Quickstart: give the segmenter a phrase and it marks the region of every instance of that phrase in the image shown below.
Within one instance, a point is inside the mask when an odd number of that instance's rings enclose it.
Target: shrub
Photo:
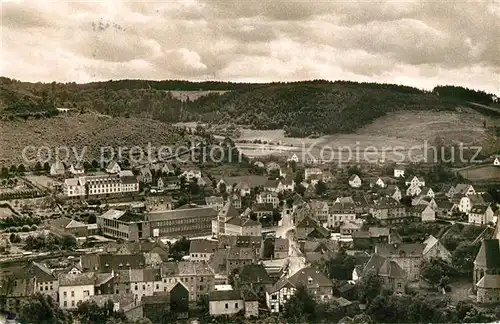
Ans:
[[[30,230],[30,226],[28,225],[23,225],[22,230],[24,232],[29,232]]]

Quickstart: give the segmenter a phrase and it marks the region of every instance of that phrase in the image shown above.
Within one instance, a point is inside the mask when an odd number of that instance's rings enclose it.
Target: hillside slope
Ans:
[[[99,157],[101,147],[113,147],[117,153],[118,147],[126,147],[139,146],[146,151],[149,142],[153,146],[171,145],[175,144],[180,145],[186,142],[187,138],[175,128],[167,124],[152,120],[120,117],[114,118],[92,114],[62,114],[52,118],[5,121],[0,120],[0,165],[8,165],[21,163],[28,165],[22,158],[23,148],[30,146],[37,148],[45,146],[50,148],[53,155],[58,147],[68,147],[71,151],[74,147],[78,155],[87,146],[86,160],[90,161]],[[28,152],[30,158],[35,158],[34,150],[30,148]]]
[[[35,97],[42,98],[37,109],[44,110],[46,104],[63,107],[94,111],[114,116],[131,116],[158,120],[166,122],[197,121],[216,123],[232,123],[246,125],[255,129],[284,129],[288,136],[304,137],[312,135],[350,133],[389,113],[400,111],[453,111],[460,100],[471,99],[459,92],[456,99],[440,96],[439,92],[429,92],[406,86],[339,81],[333,82],[321,80],[287,83],[253,84],[244,84],[217,82],[208,82],[125,80],[83,84],[57,84],[25,83],[0,77],[2,87],[10,89],[10,96],[22,93],[30,93]],[[6,102],[7,107],[3,110],[15,111],[20,109],[13,98],[5,99],[4,94],[0,94],[0,102]],[[439,87],[438,91],[454,96],[456,92],[449,90],[451,87]],[[475,96],[483,92],[469,92],[465,89],[466,94],[471,93]]]

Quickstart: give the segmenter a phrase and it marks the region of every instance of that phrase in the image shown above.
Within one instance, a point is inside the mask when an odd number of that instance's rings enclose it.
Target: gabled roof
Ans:
[[[470,184],[457,184],[455,187],[455,192],[460,194],[464,194],[467,193],[467,192],[471,186]]]
[[[216,241],[197,239],[199,240],[191,240],[190,243],[189,254],[195,253],[214,253],[217,247],[217,243]]]
[[[38,282],[45,282],[57,280],[51,269],[40,263],[32,261],[32,262],[23,267],[21,271],[15,273],[15,278],[23,278],[27,279],[36,278]]]
[[[333,287],[333,283],[327,276],[317,269],[312,267],[307,267],[298,271],[287,280],[296,287],[300,286],[304,286],[308,288],[311,287]]]
[[[257,221],[255,221],[249,218],[244,218],[237,216],[235,217],[233,217],[227,221],[226,220],[226,224],[228,224],[241,227],[250,227],[257,226],[261,225],[261,223]]]
[[[228,260],[247,260],[252,259],[255,257],[255,253],[253,248],[247,247],[231,247],[228,252],[227,257]]]
[[[484,215],[490,206],[490,204],[488,203],[486,204],[477,204],[473,205],[470,211],[470,213]]]
[[[241,283],[245,284],[246,283],[257,283],[268,284],[272,283],[272,281],[269,276],[269,275],[263,265],[259,264],[250,264],[248,265],[244,265],[240,271],[239,276]]]
[[[309,215],[305,215],[303,219],[296,225],[296,228],[314,228],[318,227],[318,225],[314,219]]]
[[[403,278],[406,276],[405,272],[397,262],[393,260],[385,259],[384,263],[382,265],[379,269],[378,274],[381,276],[386,276],[390,278]]]
[[[432,235],[431,235],[422,243],[425,244],[425,247],[423,251],[423,255],[424,255],[430,251],[430,249],[440,241],[437,239]]]
[[[423,244],[417,243],[406,243],[404,244],[377,244],[375,247],[375,252],[380,255],[384,257],[422,257],[423,251],[425,247]]]
[[[354,179],[359,178],[359,176],[355,174],[354,174],[349,177],[349,181],[353,181]]]
[[[500,269],[500,243],[498,239],[487,239],[483,240],[479,251],[476,257],[474,262],[476,266],[484,267],[488,269]]]
[[[243,300],[241,292],[238,290],[223,290],[219,291],[211,291],[209,294],[209,301],[228,301]]]
[[[95,281],[95,273],[93,272],[82,272],[84,273],[76,274],[60,274],[59,277],[59,286],[75,286],[94,285]]]
[[[241,215],[240,214],[236,208],[233,205],[231,201],[228,201],[224,206],[219,212],[218,215],[218,217],[225,217],[226,220],[234,217],[238,217]]]
[[[223,197],[217,196],[209,196],[211,197],[206,197],[205,200],[207,205],[214,204],[224,204],[224,200]]]

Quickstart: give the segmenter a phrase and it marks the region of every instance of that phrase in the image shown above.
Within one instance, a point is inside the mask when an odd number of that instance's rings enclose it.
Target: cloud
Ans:
[[[163,2],[130,2],[112,0],[104,2],[54,2],[38,1],[10,2],[2,4],[2,46],[1,75],[29,81],[69,81],[82,82],[126,78],[166,79],[173,78],[200,80],[211,78],[239,81],[283,81],[322,78],[379,82],[402,83],[430,89],[437,84],[457,84],[499,93],[500,59],[500,6],[499,2],[445,1],[387,1],[367,2],[255,0],[182,0]]]

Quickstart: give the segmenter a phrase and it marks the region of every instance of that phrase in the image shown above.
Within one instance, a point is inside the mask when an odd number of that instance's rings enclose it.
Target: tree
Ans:
[[[75,237],[74,236],[66,235],[67,236],[63,236],[61,242],[61,248],[65,250],[72,250],[76,248],[77,246],[77,242]]]
[[[50,170],[50,164],[47,162],[45,162],[43,166],[43,170],[46,172],[49,172]]]
[[[42,166],[40,162],[37,162],[35,165],[35,171],[39,172],[42,171]]]
[[[59,308],[57,304],[54,302],[50,296],[39,294],[41,293],[36,293],[22,309],[21,312],[20,317],[22,321],[26,321],[27,323],[48,324],[69,324],[73,323],[73,320],[71,314]]]
[[[17,171],[17,167],[15,165],[11,165],[10,169],[9,170],[10,173],[15,174]]]
[[[187,255],[189,252],[190,245],[190,241],[185,237],[183,237],[179,240],[178,240],[170,246],[170,256],[176,260],[181,260],[183,256]]]
[[[91,164],[93,169],[98,169],[99,167],[99,163],[98,161],[94,159],[95,160],[92,160]]]
[[[340,251],[340,252],[336,254],[334,258],[326,259],[320,263],[319,267],[330,279],[345,280],[350,280],[352,277],[352,273],[354,269],[355,265],[355,258],[347,254],[344,249]]]
[[[273,209],[272,220],[275,225],[276,224],[282,219],[282,216],[280,211],[275,209],[274,211]]]
[[[322,195],[326,193],[327,189],[327,188],[326,184],[322,181],[318,181],[315,188],[318,195]]]
[[[294,179],[296,186],[301,184],[302,183],[304,179],[304,175],[302,170],[298,170],[295,174],[295,178]]]
[[[122,322],[126,321],[126,316],[122,311],[114,312],[114,305],[113,301],[109,300],[102,306],[100,306],[94,301],[86,301],[79,303],[76,311],[79,321],[83,324],[106,324],[110,320],[117,320]]]
[[[20,174],[24,174],[26,171],[26,170],[23,164],[20,164],[17,169]]]
[[[219,185],[219,192],[221,193],[225,193],[227,192],[227,188],[225,183],[223,182],[222,181]]]
[[[480,244],[474,244],[468,241],[464,241],[459,244],[455,250],[452,255],[452,263],[456,270],[467,274],[471,274],[473,269],[473,263],[477,254],[479,250]]]
[[[362,303],[370,304],[377,296],[380,292],[382,287],[378,276],[375,271],[367,271],[361,278],[357,285],[358,298]]]
[[[304,195],[304,194],[306,190],[306,188],[301,184],[297,184],[295,187],[295,192],[299,194],[300,195]]]
[[[9,174],[9,169],[7,167],[3,167],[1,168],[1,172],[0,174],[2,178],[7,178]]]
[[[9,241],[12,243],[20,243],[22,241],[21,237],[17,234],[11,233],[9,237]]]
[[[312,297],[309,294],[305,287],[299,286],[294,294],[288,301],[285,305],[283,314],[286,319],[292,323],[298,323],[313,322],[316,317],[316,303]]]
[[[445,261],[439,258],[433,258],[429,260],[422,263],[421,273],[424,278],[433,286],[441,288],[445,288],[449,282],[449,278],[452,274],[452,267]]]

